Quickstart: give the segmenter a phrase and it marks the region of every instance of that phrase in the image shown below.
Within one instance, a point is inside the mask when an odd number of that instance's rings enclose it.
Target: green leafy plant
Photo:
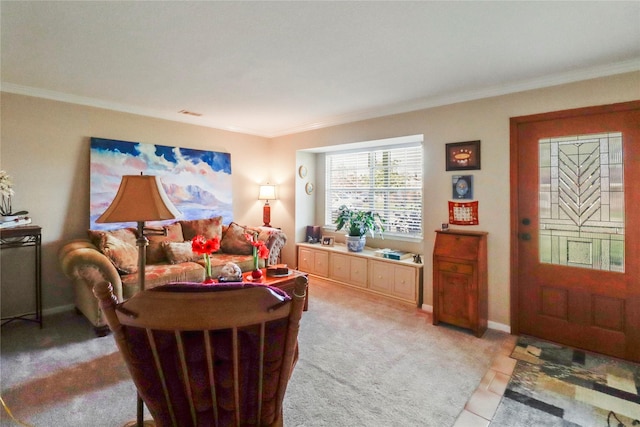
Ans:
[[[378,213],[370,211],[359,210],[350,208],[345,205],[341,205],[338,210],[338,215],[334,223],[337,224],[336,231],[338,231],[344,228],[349,236],[360,237],[368,233],[370,233],[374,238],[377,231],[381,237],[384,230],[383,224],[383,220]]]

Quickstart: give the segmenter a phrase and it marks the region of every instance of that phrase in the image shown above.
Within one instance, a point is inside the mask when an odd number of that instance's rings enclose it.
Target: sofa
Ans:
[[[194,220],[182,220],[156,228],[148,235],[149,243],[146,248],[145,287],[147,289],[173,282],[202,282],[205,277],[205,266],[203,256],[195,254],[191,249],[191,239],[197,235],[202,235],[208,239],[218,236],[220,240],[220,250],[210,256],[212,276],[217,278],[224,265],[230,262],[235,263],[244,272],[254,270],[253,248],[245,237],[244,233],[254,233],[269,250],[268,259],[260,259],[260,267],[279,263],[280,251],[286,243],[286,235],[279,229],[260,226],[254,227],[242,226],[233,222],[223,226],[221,217]],[[108,334],[108,327],[93,292],[94,285],[102,281],[110,282],[119,301],[127,299],[139,291],[138,253],[136,228],[122,228],[108,231],[88,230],[88,238],[70,240],[59,249],[58,256],[62,271],[72,281],[74,290],[74,302],[77,312],[86,316],[93,326],[98,336]]]

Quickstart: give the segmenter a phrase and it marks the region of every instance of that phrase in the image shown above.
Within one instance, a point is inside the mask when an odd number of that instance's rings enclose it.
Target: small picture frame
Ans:
[[[480,140],[471,141],[446,144],[446,171],[467,170],[477,170],[481,169],[480,156]]]
[[[321,242],[322,246],[334,246],[334,237],[330,236],[322,236]]]
[[[473,199],[473,175],[454,175],[452,178],[452,199]]]

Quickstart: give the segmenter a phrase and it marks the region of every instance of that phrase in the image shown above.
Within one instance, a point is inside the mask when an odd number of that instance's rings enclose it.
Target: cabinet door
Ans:
[[[349,283],[360,287],[367,288],[367,260],[363,258],[355,257],[351,257],[350,260],[349,272],[350,270],[349,279]]]
[[[330,273],[329,277],[338,281],[349,282],[350,276],[350,259],[348,256],[339,254],[331,254]]]
[[[438,315],[439,321],[453,324],[462,327],[470,328],[472,324],[471,308],[472,288],[473,277],[468,275],[441,270],[437,272],[439,281],[438,310]]]
[[[416,277],[414,268],[402,266],[394,266],[393,294],[400,297],[414,301],[417,301],[416,288]]]
[[[299,247],[298,252],[298,270],[309,273],[313,273],[314,259],[314,252],[311,250],[303,247]]]
[[[327,277],[329,272],[329,261],[328,263],[329,256],[328,252],[324,251],[314,251],[314,262],[313,273],[320,276]]]
[[[375,290],[387,293],[388,294],[392,294],[393,286],[393,273],[391,264],[377,261],[371,261],[370,287]]]

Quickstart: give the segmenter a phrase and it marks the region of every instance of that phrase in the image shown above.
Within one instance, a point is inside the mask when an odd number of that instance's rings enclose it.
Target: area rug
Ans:
[[[529,337],[520,337],[511,357],[518,360],[502,401],[491,424],[492,427],[505,426],[605,426],[628,427],[640,425],[640,365],[566,347],[542,341]]]

